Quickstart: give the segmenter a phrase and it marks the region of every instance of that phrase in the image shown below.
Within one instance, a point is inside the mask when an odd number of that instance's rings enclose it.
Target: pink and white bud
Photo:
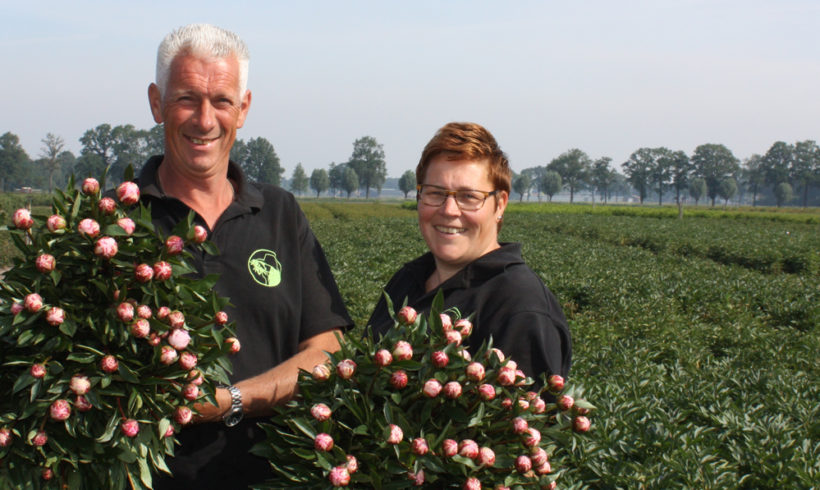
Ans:
[[[493,466],[495,462],[496,457],[494,452],[491,448],[487,447],[481,447],[476,461],[479,465],[484,466]]]
[[[36,363],[31,366],[30,371],[31,376],[37,379],[41,379],[46,375],[47,371],[45,364],[41,363]]]
[[[124,182],[118,186],[116,190],[117,197],[119,201],[128,206],[136,204],[139,201],[140,193],[139,187],[133,182]]]
[[[414,454],[421,455],[427,454],[429,451],[429,447],[426,439],[420,437],[414,439],[411,443],[411,449]]]
[[[185,317],[183,313],[177,310],[174,310],[167,316],[167,320],[172,329],[180,329],[184,327],[185,323]]]
[[[590,428],[591,424],[590,420],[585,416],[576,416],[573,420],[572,426],[574,431],[581,433],[587,432]]]
[[[391,353],[386,349],[379,349],[374,356],[374,363],[379,366],[384,367],[389,365],[393,362],[393,357]]]
[[[532,461],[527,455],[521,455],[516,458],[515,465],[516,470],[520,473],[524,474],[528,472],[532,469],[533,465]]]
[[[401,389],[405,388],[408,382],[408,377],[407,373],[403,370],[398,370],[392,374],[389,381],[392,387],[396,389]]]
[[[545,462],[544,464],[536,466],[535,470],[537,474],[542,475],[548,474],[552,472],[551,464],[549,462]]]
[[[70,380],[69,389],[77,395],[85,395],[89,391],[91,384],[89,379],[87,376],[79,374],[74,374]]]
[[[521,410],[526,411],[530,408],[530,403],[526,398],[522,397],[521,396],[518,400],[518,404],[521,409]]]
[[[577,405],[577,404],[573,406],[573,410],[576,415],[588,415],[590,410],[584,407],[581,407]]]
[[[338,363],[336,367],[336,371],[339,377],[346,380],[352,378],[355,373],[357,365],[353,360],[349,359],[344,359]]]
[[[450,381],[444,385],[443,390],[444,396],[449,399],[456,399],[460,397],[462,393],[462,387],[460,383],[456,381]]]
[[[413,349],[410,343],[403,341],[397,341],[392,354],[397,361],[403,361],[412,359],[413,353]]]
[[[187,379],[193,384],[197,386],[201,386],[204,381],[202,374],[198,369],[195,369],[188,372]]]
[[[566,395],[561,395],[557,400],[557,406],[563,411],[567,411],[571,409],[574,405],[574,401],[573,397]]]
[[[476,362],[471,362],[466,368],[466,375],[469,380],[476,382],[482,381],[485,375],[485,370],[484,366],[480,363]]]
[[[422,486],[425,481],[425,474],[423,470],[419,470],[418,472],[414,473],[409,471],[407,475],[410,480],[412,480],[414,486]]]
[[[161,320],[165,319],[170,315],[171,311],[167,306],[162,306],[158,309],[157,314],[157,318]]]
[[[193,415],[193,411],[189,407],[185,406],[180,406],[175,409],[174,415],[174,419],[178,424],[182,425],[186,425],[192,421]]]
[[[113,258],[118,252],[118,247],[117,243],[115,239],[111,237],[103,237],[98,239],[95,245],[94,251],[95,255],[107,260]]]
[[[414,324],[417,318],[417,314],[416,310],[408,306],[403,306],[399,311],[397,315],[399,322],[405,325],[410,325]]]
[[[136,338],[143,338],[147,337],[150,332],[150,323],[145,318],[140,318],[131,324],[130,329],[131,334]]]
[[[544,449],[540,447],[533,447],[530,454],[533,466],[540,466],[547,462],[549,457],[548,453]]]
[[[399,444],[403,439],[403,433],[402,429],[398,426],[394,424],[389,424],[389,435],[387,439],[387,442],[394,445]]]
[[[154,275],[154,279],[158,281],[164,281],[170,279],[172,272],[172,267],[168,262],[164,261],[157,261],[153,266]]]
[[[316,450],[326,452],[331,451],[334,445],[334,440],[329,434],[325,433],[320,433],[315,436],[314,442],[314,447]]]
[[[99,192],[100,188],[100,183],[95,179],[90,177],[83,180],[82,189],[83,194],[88,195],[94,195]]]
[[[234,354],[238,353],[241,349],[241,345],[239,340],[235,337],[229,337],[224,340],[225,343],[229,345],[229,353]]]
[[[518,368],[517,364],[514,360],[510,359],[509,358],[505,364],[504,363],[504,368],[515,370],[519,369]]]
[[[59,326],[64,322],[66,317],[65,312],[62,308],[58,307],[52,307],[47,310],[46,315],[46,320],[50,325],[55,326]]]
[[[457,330],[461,333],[462,337],[467,337],[472,333],[473,325],[469,320],[463,318],[456,321],[453,328]]]
[[[23,230],[28,230],[33,226],[34,222],[32,218],[29,210],[25,208],[20,208],[15,211],[12,218],[15,228]]]
[[[195,401],[199,396],[199,388],[196,384],[190,383],[184,386],[182,390],[182,394],[184,399],[191,401]]]
[[[516,379],[516,385],[519,386],[524,386],[528,384],[526,380],[527,376],[526,375],[522,370],[518,369],[515,371]]]
[[[338,487],[347,486],[350,481],[350,473],[346,466],[337,466],[332,468],[328,476],[329,480],[334,487]]]
[[[531,427],[527,430],[527,434],[524,438],[524,442],[525,446],[530,447],[535,447],[540,443],[541,439],[541,433],[536,429]]]
[[[345,466],[350,474],[357,472],[358,468],[358,462],[355,456],[351,455],[347,454],[349,455],[346,455],[346,461],[347,461]]]
[[[219,325],[225,325],[228,321],[228,316],[226,312],[222,311],[217,311],[214,318],[216,324]]]
[[[16,316],[18,314],[24,310],[24,306],[23,303],[16,302],[11,305],[10,310],[11,314]]]
[[[542,414],[546,412],[546,404],[544,400],[539,397],[531,402],[531,408],[534,413],[538,414]]]
[[[563,377],[559,375],[552,375],[548,378],[547,382],[549,389],[554,392],[559,392],[563,390],[565,385],[565,381]]]
[[[447,343],[458,345],[461,345],[462,337],[461,333],[455,330],[448,330],[445,334]]]
[[[517,417],[512,420],[513,430],[516,434],[522,434],[527,432],[529,428],[528,421],[521,417]]]
[[[312,370],[311,374],[314,380],[319,381],[325,381],[329,378],[331,373],[330,369],[327,364],[317,364]]]
[[[186,329],[182,328],[178,328],[171,331],[167,338],[167,341],[169,345],[178,350],[183,350],[187,348],[191,341],[190,335]]]
[[[442,351],[434,351],[431,356],[431,360],[433,365],[439,368],[443,368],[447,366],[449,362],[449,357],[446,352]]]
[[[515,370],[507,368],[502,368],[499,372],[497,376],[497,381],[500,385],[505,386],[510,386],[514,385],[516,375]]]
[[[38,271],[45,274],[50,272],[54,270],[56,265],[56,261],[53,255],[47,254],[40,254],[35,260],[35,266]]]
[[[0,447],[7,447],[12,444],[13,437],[11,431],[7,428],[0,428]]]
[[[445,439],[442,443],[442,452],[445,457],[452,457],[458,454],[458,444],[456,440],[450,439]]]
[[[494,386],[485,383],[479,386],[478,391],[480,397],[485,401],[489,401],[494,399],[496,395],[496,391]]]
[[[66,220],[61,216],[56,214],[51,216],[47,219],[46,224],[47,228],[51,233],[55,233],[66,228],[67,224]]]
[[[71,413],[71,407],[68,401],[64,399],[58,399],[50,405],[49,413],[51,418],[56,421],[62,421],[66,420],[70,417]]]
[[[126,419],[121,423],[120,427],[123,433],[128,437],[134,437],[138,434],[139,430],[139,424],[136,420],[132,419]]]
[[[151,332],[148,336],[146,340],[147,340],[148,344],[154,347],[159,346],[162,340],[162,338],[155,332]]]
[[[197,225],[194,227],[193,240],[196,243],[203,243],[207,240],[208,236],[208,232],[206,228],[200,225]]]
[[[43,468],[41,472],[41,478],[46,481],[49,481],[53,479],[54,474],[52,469],[50,468]]]
[[[437,380],[433,378],[426,381],[423,387],[423,392],[426,396],[430,398],[434,398],[439,395],[442,389],[441,383]]]
[[[143,283],[147,283],[152,279],[154,275],[154,271],[152,267],[147,264],[143,263],[135,266],[135,277],[138,282]]]
[[[165,438],[171,437],[175,434],[175,430],[173,426],[169,424],[163,436]]]
[[[32,439],[33,445],[40,447],[44,446],[48,440],[48,436],[45,431],[41,430],[36,433]]]
[[[512,400],[509,398],[505,398],[502,402],[502,408],[507,409],[511,409],[513,404]]]
[[[442,331],[446,332],[452,330],[453,328],[453,324],[452,320],[450,316],[444,313],[440,313],[440,318],[442,325]]]
[[[133,321],[135,313],[135,309],[132,303],[128,302],[121,302],[117,307],[117,315],[120,320],[127,323]]]
[[[164,345],[161,349],[160,358],[160,362],[164,365],[170,365],[174,364],[177,360],[179,356],[177,351],[171,346]]]
[[[109,197],[103,197],[98,203],[98,209],[105,215],[112,215],[115,211],[117,206],[115,201]]]
[[[118,369],[118,360],[112,355],[107,355],[102,358],[101,363],[101,368],[104,372],[109,373],[115,373]]]
[[[43,299],[38,293],[32,293],[27,295],[24,299],[24,306],[26,310],[31,313],[35,313],[41,310],[43,306]]]
[[[167,254],[172,256],[180,254],[184,248],[184,242],[182,238],[175,235],[171,235],[166,239],[165,244],[165,249]]]
[[[125,231],[126,235],[129,236],[135,231],[136,226],[133,220],[127,217],[124,217],[117,220],[118,226]]]
[[[91,403],[86,397],[82,395],[78,395],[75,399],[74,404],[76,408],[79,412],[85,412],[89,411],[94,407]]]
[[[481,482],[478,478],[474,477],[469,477],[462,486],[462,490],[481,490],[482,486]]]
[[[139,318],[148,319],[152,318],[152,311],[150,307],[146,305],[139,305],[136,309],[136,313]]]
[[[472,358],[470,352],[466,349],[462,348],[461,350],[457,351],[457,354],[463,359],[468,362],[472,361]]]
[[[94,219],[87,218],[80,221],[77,228],[79,233],[90,238],[95,238],[99,235],[100,231],[100,226]]]
[[[491,361],[494,356],[498,361],[503,363],[505,359],[505,355],[500,349],[496,348],[492,348],[486,352],[485,356],[488,361]]]
[[[473,440],[469,439],[463,439],[459,444],[459,455],[472,459],[478,458],[479,453],[479,447],[477,443]]]
[[[310,412],[313,418],[318,421],[321,422],[328,420],[332,414],[330,407],[323,403],[318,403],[311,406]]]
[[[179,364],[182,369],[187,370],[191,370],[196,366],[198,361],[198,357],[194,354],[190,352],[186,351],[180,354],[179,359]]]

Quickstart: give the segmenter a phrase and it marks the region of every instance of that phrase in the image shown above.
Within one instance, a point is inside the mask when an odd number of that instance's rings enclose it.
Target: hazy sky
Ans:
[[[102,123],[153,126],[145,92],[154,75],[156,49],[165,33],[190,22],[210,22],[237,32],[248,43],[251,53],[249,84],[253,97],[249,116],[239,138],[265,137],[274,145],[289,178],[298,161],[309,171],[348,160],[354,139],[368,134],[384,145],[389,177],[415,167],[421,150],[438,127],[451,120],[480,122],[494,133],[516,171],[546,163],[568,149],[579,148],[595,159],[606,155],[619,165],[638,147],[664,146],[690,154],[700,143],[724,143],[740,159],[765,151],[776,141],[820,140],[820,4],[817,0],[543,1],[270,1],[240,2],[0,1],[0,48],[5,60],[1,84],[0,133],[15,132],[31,157],[38,157],[47,131],[63,137],[72,151],[79,155],[81,134]]]

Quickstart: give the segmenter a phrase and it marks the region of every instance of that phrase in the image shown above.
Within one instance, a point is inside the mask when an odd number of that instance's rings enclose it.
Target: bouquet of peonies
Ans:
[[[253,448],[256,454],[269,458],[277,476],[268,487],[330,488],[350,486],[360,488],[404,488],[427,485],[437,488],[553,488],[562,471],[556,448],[573,443],[572,438],[590,428],[587,414],[594,406],[578,398],[580,390],[566,388],[560,375],[550,376],[537,391],[527,390],[534,382],[517,369],[515,362],[490,345],[481,345],[471,356],[461,343],[472,331],[472,323],[455,311],[441,312],[442,298],[440,292],[426,320],[406,305],[399,311],[395,327],[380,339],[345,337],[340,350],[329,356],[330,362],[300,374],[298,398],[278,410],[265,429],[269,439]]]
[[[153,472],[168,471],[164,457],[174,454],[175,432],[192,420],[194,402],[213,401],[215,383],[226,383],[230,365],[227,355],[239,348],[223,308],[228,302],[211,291],[217,277],[192,278],[191,253],[216,253],[203,227],[192,226],[192,217],[180,224],[169,237],[160,237],[151,223],[150,212],[139,204],[139,188],[131,181],[116,188],[116,198],[101,195],[101,183],[90,177],[75,191],[73,178],[65,192],[56,191],[51,216],[35,216],[26,209],[16,210],[9,232],[22,254],[0,283],[0,488],[151,488]]]

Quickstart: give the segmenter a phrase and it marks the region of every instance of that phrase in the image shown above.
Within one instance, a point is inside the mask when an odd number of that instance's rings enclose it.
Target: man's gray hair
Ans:
[[[249,59],[249,52],[245,43],[235,34],[222,28],[207,24],[189,24],[173,31],[165,37],[158,48],[156,68],[156,82],[161,94],[165,94],[172,62],[179,55],[190,54],[194,56],[219,59],[233,57],[237,59],[239,66],[239,96],[242,97],[245,93],[247,86]]]

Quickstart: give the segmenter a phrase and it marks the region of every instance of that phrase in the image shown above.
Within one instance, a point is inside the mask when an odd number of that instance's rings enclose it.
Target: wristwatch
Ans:
[[[243,413],[241,393],[239,389],[235,386],[229,386],[225,388],[230,392],[231,398],[231,405],[228,411],[223,416],[223,420],[226,426],[232,427],[238,424],[243,419]]]

